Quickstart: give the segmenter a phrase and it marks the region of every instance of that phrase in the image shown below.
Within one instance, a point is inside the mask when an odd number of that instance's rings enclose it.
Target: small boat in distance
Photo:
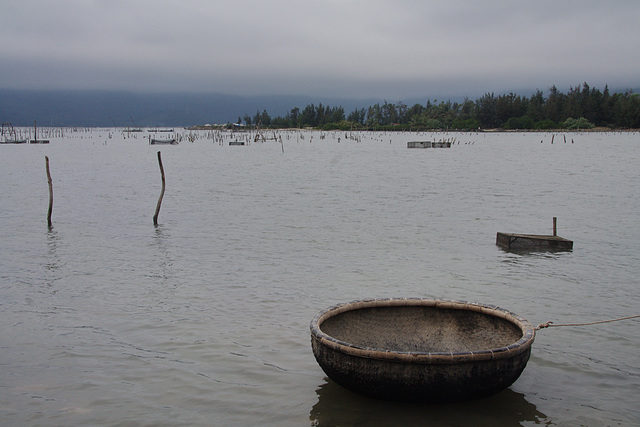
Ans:
[[[149,144],[152,145],[178,145],[178,141],[174,138],[170,139],[155,139],[150,137],[149,140]]]
[[[406,144],[408,148],[450,148],[452,143],[449,141],[441,141],[437,142],[427,141],[410,141]]]

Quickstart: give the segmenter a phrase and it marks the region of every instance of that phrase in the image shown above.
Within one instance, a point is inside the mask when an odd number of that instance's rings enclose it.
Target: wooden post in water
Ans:
[[[51,217],[52,215],[53,197],[52,179],[50,173],[49,161],[48,156],[45,156],[46,166],[46,171],[49,189],[49,205],[47,219],[49,229],[50,228],[52,228],[52,222]]]
[[[557,236],[557,217],[553,217],[553,236]]]
[[[161,152],[159,151],[158,150],[157,154],[160,170],[161,171],[162,185],[161,193],[158,200],[156,209],[154,217],[153,216],[154,225],[157,226],[158,224],[157,220],[161,205],[163,197],[165,190],[165,176],[162,162],[161,157]]]

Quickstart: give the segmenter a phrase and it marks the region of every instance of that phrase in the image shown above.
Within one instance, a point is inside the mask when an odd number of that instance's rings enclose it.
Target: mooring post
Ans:
[[[52,228],[52,222],[51,218],[52,214],[53,196],[52,181],[50,173],[49,162],[48,156],[45,156],[46,166],[46,171],[48,183],[49,191],[49,205],[47,219],[49,229],[50,228]]]
[[[157,220],[165,190],[165,176],[162,162],[161,157],[161,152],[159,151],[158,150],[157,154],[160,170],[161,171],[162,185],[161,193],[158,200],[156,209],[154,217],[153,216],[154,225],[157,226],[158,224]]]
[[[557,236],[557,217],[553,217],[553,236]]]

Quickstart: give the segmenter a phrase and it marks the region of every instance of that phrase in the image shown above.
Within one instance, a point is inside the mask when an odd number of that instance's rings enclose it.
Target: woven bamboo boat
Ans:
[[[531,324],[520,316],[495,306],[457,301],[409,298],[405,299],[378,299],[357,301],[329,308],[319,313],[311,322],[311,342],[315,358],[329,378],[348,389],[372,397],[389,400],[429,402],[459,401],[489,396],[507,388],[517,380],[528,361],[536,332]]]

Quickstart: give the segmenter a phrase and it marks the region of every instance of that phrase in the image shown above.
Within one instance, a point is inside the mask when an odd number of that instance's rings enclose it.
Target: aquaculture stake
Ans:
[[[52,228],[52,222],[51,218],[52,214],[53,196],[52,181],[50,173],[49,162],[48,156],[45,156],[47,177],[49,189],[49,205],[47,219],[49,229],[50,228]]]

